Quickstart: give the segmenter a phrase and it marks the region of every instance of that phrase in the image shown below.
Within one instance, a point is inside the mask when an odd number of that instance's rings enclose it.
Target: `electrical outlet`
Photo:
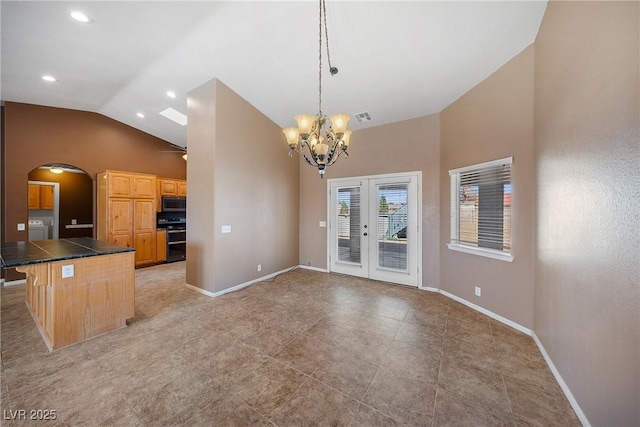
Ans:
[[[17,226],[17,231],[25,231],[25,224],[23,223],[18,223]]]
[[[475,296],[480,297],[481,297],[481,287],[477,286],[475,286]]]
[[[62,278],[69,278],[74,276],[74,265],[72,264],[70,265],[63,265],[62,268]]]
[[[258,264],[257,269],[258,273],[259,272],[263,269],[262,268],[261,264]]]

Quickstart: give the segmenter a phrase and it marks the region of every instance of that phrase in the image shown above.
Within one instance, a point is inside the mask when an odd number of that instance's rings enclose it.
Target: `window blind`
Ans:
[[[496,250],[511,253],[511,169],[512,159],[508,158],[497,161],[450,171],[451,181],[451,243],[456,244]]]

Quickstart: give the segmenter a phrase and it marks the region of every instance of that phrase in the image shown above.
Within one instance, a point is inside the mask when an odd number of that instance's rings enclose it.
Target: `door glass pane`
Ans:
[[[377,198],[378,213],[377,217],[378,243],[378,266],[382,268],[406,271],[408,266],[407,257],[408,194],[408,184],[394,184],[390,185],[378,185]]]
[[[337,215],[338,219],[337,223],[338,239],[338,260],[344,262],[361,263],[360,230],[360,187],[352,187],[350,188],[339,188],[337,194]]]

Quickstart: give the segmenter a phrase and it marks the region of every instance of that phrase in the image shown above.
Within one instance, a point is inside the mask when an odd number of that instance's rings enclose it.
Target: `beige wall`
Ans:
[[[536,333],[592,425],[623,426],[639,425],[640,417],[640,230],[638,194],[640,161],[639,2],[550,2],[536,41],[535,102],[537,185],[537,235],[535,319]]]
[[[440,174],[441,226],[441,276],[440,285],[441,289],[478,305],[530,329],[534,327],[533,308],[533,180],[534,176],[533,147],[534,47],[530,46],[489,77],[441,112],[441,170]],[[449,170],[461,167],[513,156],[512,175],[512,247],[513,263],[450,250],[445,246],[449,241],[450,219]],[[477,298],[474,294],[474,286],[482,287],[482,296]]]
[[[186,283],[215,293],[213,278],[215,269],[214,262],[214,194],[215,132],[217,119],[215,99],[216,93],[216,82],[212,80],[193,90],[188,93],[187,112],[188,117],[187,142],[189,153],[187,164],[187,176],[189,200],[187,204],[187,222],[186,267]]]
[[[286,145],[280,140],[283,136],[278,126],[218,80],[214,80],[189,93],[188,109],[190,128],[188,135],[189,157],[188,171],[190,200],[198,200],[197,205],[189,204],[188,223],[187,283],[212,292],[218,292],[298,264],[299,164],[286,157]],[[221,226],[231,225],[231,233],[221,234]],[[261,272],[256,271],[259,264],[263,267]]]
[[[334,165],[328,168],[324,179],[320,179],[317,169],[300,160],[300,264],[307,265],[311,260],[311,267],[327,268],[327,228],[319,228],[319,221],[327,221],[327,179],[415,171],[422,171],[422,209],[423,249],[422,266],[423,286],[437,286],[439,282],[439,153],[439,119],[437,114],[365,129],[354,132],[349,150],[350,157],[341,159]],[[281,150],[287,150],[283,134],[281,140]]]

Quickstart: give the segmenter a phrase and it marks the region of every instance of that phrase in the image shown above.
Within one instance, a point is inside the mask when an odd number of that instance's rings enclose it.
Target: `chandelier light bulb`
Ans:
[[[341,113],[342,114],[337,114],[330,116],[329,120],[330,120],[333,131],[337,134],[344,134],[347,128],[347,125],[351,117],[347,114]]]

